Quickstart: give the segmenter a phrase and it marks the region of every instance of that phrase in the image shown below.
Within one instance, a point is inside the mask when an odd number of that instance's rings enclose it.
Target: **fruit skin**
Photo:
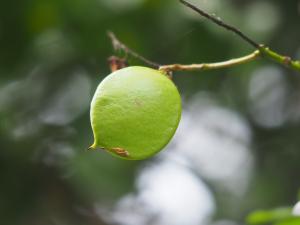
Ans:
[[[106,77],[99,85],[92,100],[90,114],[92,127],[94,135],[94,143],[90,148],[92,149],[101,148],[106,150],[115,156],[125,159],[132,160],[138,160],[147,158],[158,152],[165,147],[173,136],[178,126],[181,115],[181,99],[178,90],[171,80],[165,75],[159,71],[145,67],[133,66],[116,71]]]

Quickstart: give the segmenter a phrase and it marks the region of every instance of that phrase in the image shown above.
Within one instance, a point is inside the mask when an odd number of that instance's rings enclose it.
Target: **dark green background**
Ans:
[[[146,161],[136,162],[122,161],[102,152],[88,152],[84,150],[93,142],[89,119],[89,103],[98,84],[110,71],[106,59],[114,53],[106,34],[107,30],[113,31],[123,42],[143,55],[161,64],[211,62],[220,61],[250,53],[253,49],[237,37],[207,21],[174,0],[143,0],[137,1],[103,0],[16,0],[12,1],[1,1],[0,10],[0,223],[9,225],[92,224],[103,224],[101,216],[95,215],[94,206],[97,201],[111,209],[120,197],[133,190],[135,178]],[[293,206],[297,200],[297,193],[300,186],[300,109],[300,74],[262,59],[256,62],[224,70],[203,72],[178,72],[174,74],[174,80],[184,98],[184,109],[198,92],[211,94],[220,106],[240,114],[247,122],[252,133],[251,148],[255,163],[254,173],[246,193],[235,207],[240,210],[228,210],[230,199],[222,197],[222,193],[211,187],[216,199],[217,207],[214,219],[224,218],[243,223],[247,214],[256,209],[268,209],[281,206]],[[198,6],[216,5],[206,9],[241,29],[258,42],[265,43],[281,53],[296,57],[300,55],[300,2],[296,0],[248,0],[195,0]],[[255,98],[249,98],[251,80],[260,70],[261,80],[257,85],[264,82],[263,68],[271,68],[281,74],[280,79],[268,83]],[[278,110],[282,114],[277,125],[267,125],[256,120],[259,113],[253,112],[252,105],[256,103],[268,105],[268,100],[259,102],[265,95],[269,96],[273,110],[265,110],[264,118],[273,118],[271,114]],[[277,105],[276,96],[283,87],[285,91],[284,102]],[[130,65],[142,65],[139,61],[129,58]]]

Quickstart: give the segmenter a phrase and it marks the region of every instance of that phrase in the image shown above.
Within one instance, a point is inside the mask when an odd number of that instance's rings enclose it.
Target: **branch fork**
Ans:
[[[243,40],[247,42],[250,45],[255,48],[255,51],[245,56],[221,62],[209,63],[194,64],[186,65],[181,64],[161,65],[146,58],[142,56],[133,50],[128,47],[119,40],[113,32],[108,32],[108,35],[111,40],[113,47],[115,51],[122,50],[128,55],[128,54],[142,61],[151,67],[158,69],[166,74],[170,74],[174,71],[196,71],[212,70],[226,68],[250,62],[257,59],[260,56],[264,58],[270,59],[276,63],[280,64],[294,70],[300,73],[300,60],[293,60],[291,57],[282,55],[272,50],[268,47],[264,45],[258,43],[249,37],[241,31],[235,27],[226,23],[219,18],[209,14],[192,4],[184,0],[178,0],[183,4],[214,23],[219,26],[232,32],[237,35]],[[111,62],[111,68],[115,70],[119,68],[119,63],[112,66]]]

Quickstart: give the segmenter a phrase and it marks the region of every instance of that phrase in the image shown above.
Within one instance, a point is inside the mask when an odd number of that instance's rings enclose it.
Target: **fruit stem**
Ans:
[[[226,61],[213,63],[209,63],[193,64],[188,65],[178,64],[164,65],[159,68],[160,71],[164,71],[168,72],[173,71],[186,71],[205,70],[211,70],[225,68],[249,62],[255,60],[262,53],[258,50],[257,50],[252,53],[248,55],[239,58],[231,59]]]

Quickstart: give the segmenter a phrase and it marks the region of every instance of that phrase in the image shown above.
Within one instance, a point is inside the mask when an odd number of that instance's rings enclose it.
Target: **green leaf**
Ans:
[[[300,225],[300,217],[292,217],[294,218],[287,219],[283,221],[277,223],[274,225]]]
[[[253,225],[260,224],[264,224],[276,222],[292,218],[292,209],[289,207],[280,207],[282,208],[278,208],[271,210],[262,210],[256,211],[252,213],[249,215],[248,216],[246,220],[248,224]],[[300,225],[300,223],[298,224],[299,225]]]

